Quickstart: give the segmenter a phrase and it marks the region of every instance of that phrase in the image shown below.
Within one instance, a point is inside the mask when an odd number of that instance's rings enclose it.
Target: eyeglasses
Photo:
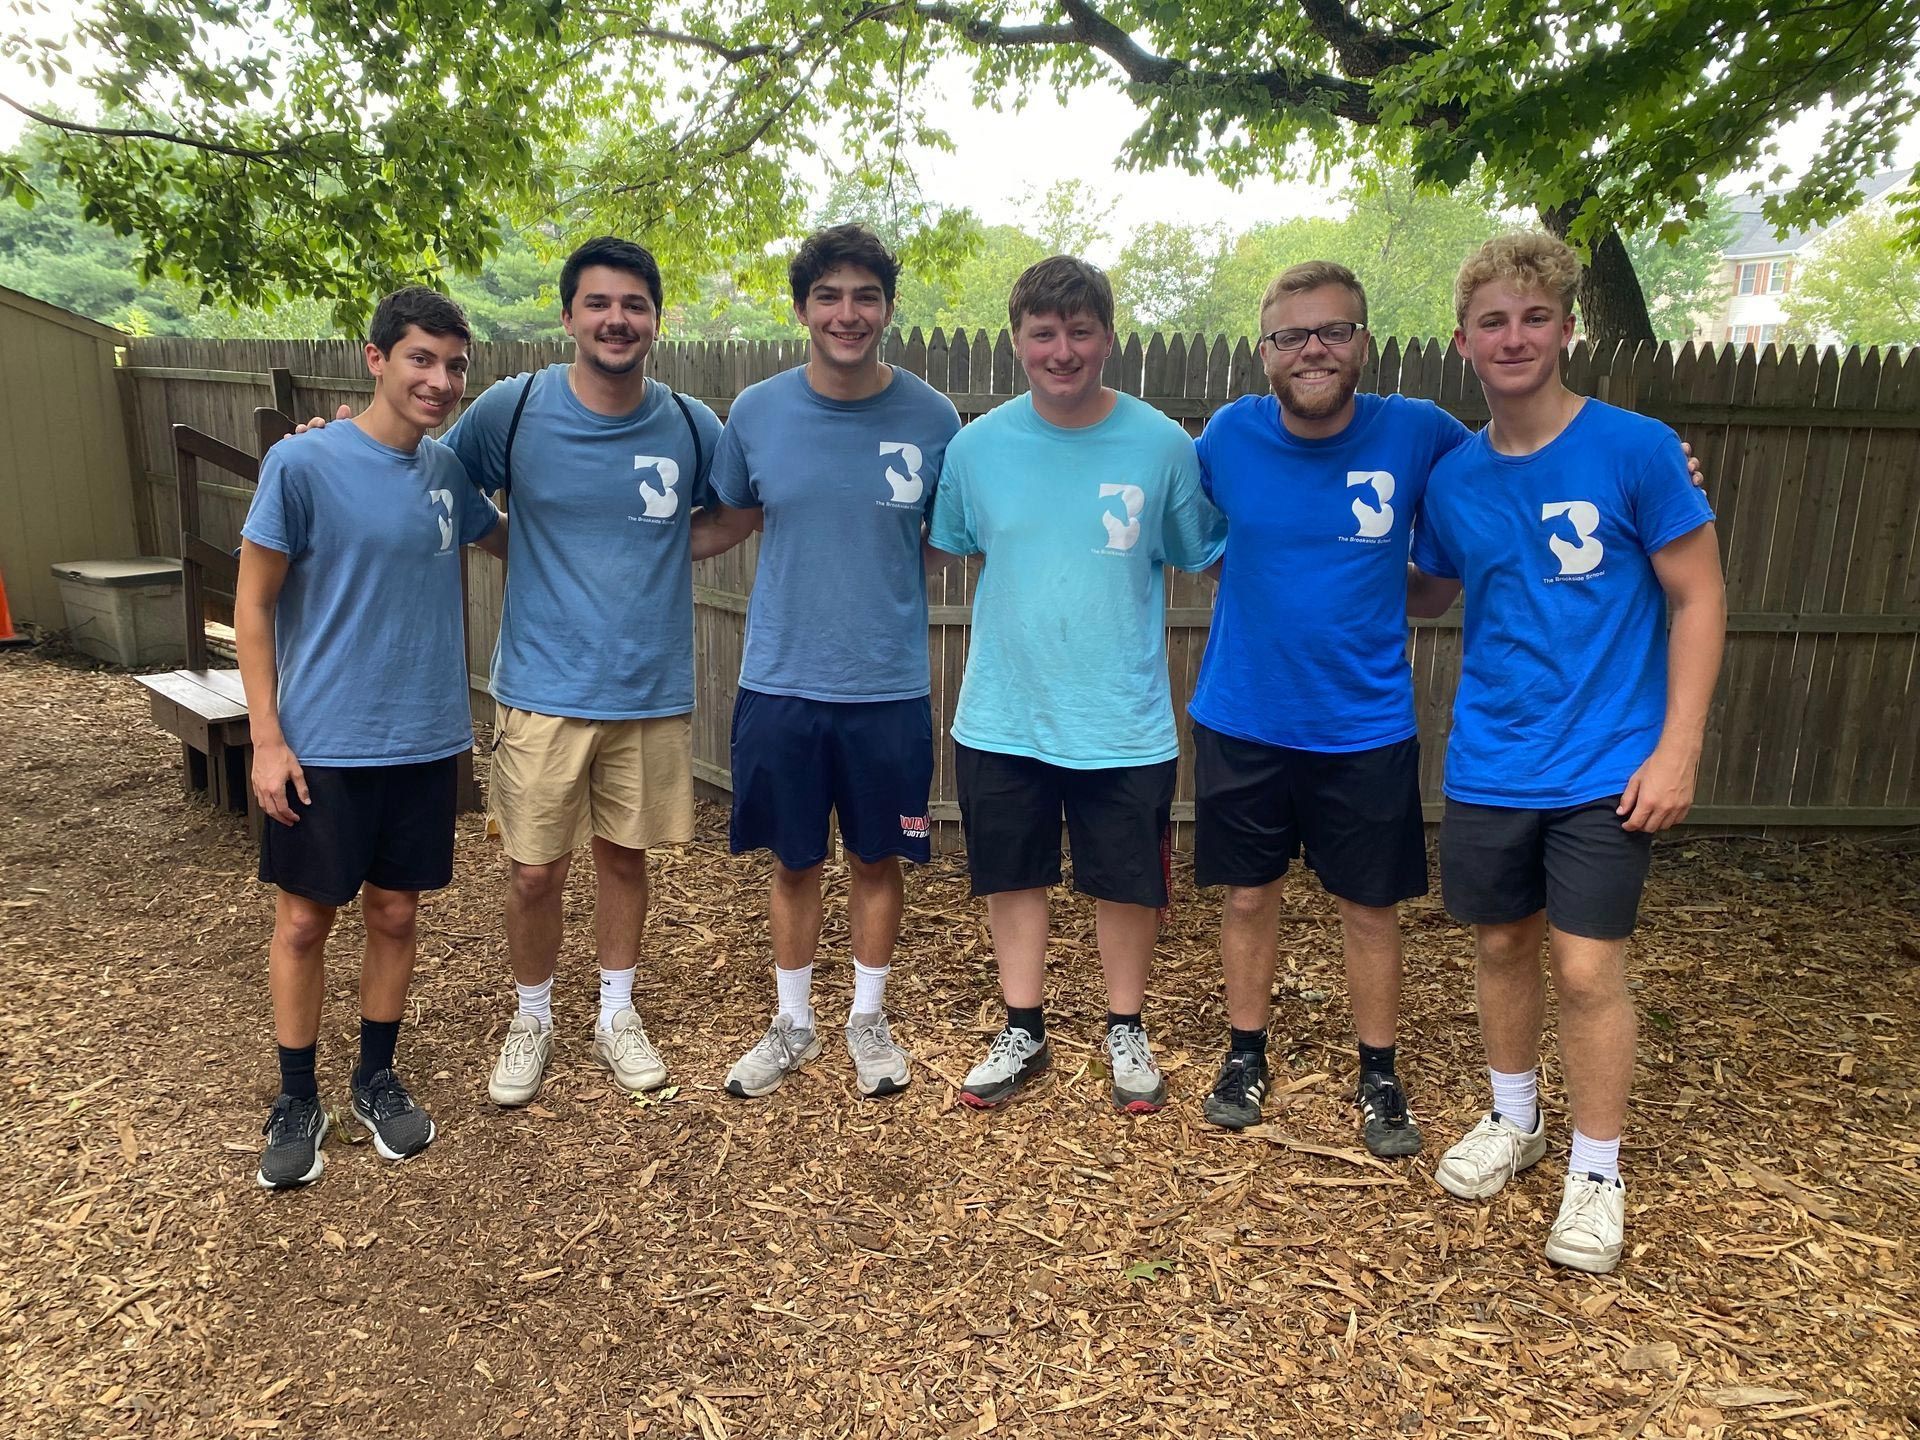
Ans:
[[[1276,330],[1260,337],[1260,342],[1280,352],[1290,352],[1302,349],[1310,338],[1319,338],[1323,345],[1329,348],[1343,346],[1351,342],[1357,333],[1365,328],[1363,324],[1341,321],[1310,328],[1293,328]]]

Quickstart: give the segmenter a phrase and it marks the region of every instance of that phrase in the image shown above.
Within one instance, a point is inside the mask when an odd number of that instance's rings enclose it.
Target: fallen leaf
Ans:
[[[1130,1280],[1153,1280],[1158,1274],[1172,1272],[1175,1268],[1175,1262],[1167,1258],[1153,1258],[1127,1266],[1123,1272],[1124,1277]]]

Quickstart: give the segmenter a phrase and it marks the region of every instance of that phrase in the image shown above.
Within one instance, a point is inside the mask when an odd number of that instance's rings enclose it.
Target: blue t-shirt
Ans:
[[[1198,571],[1220,554],[1225,524],[1203,495],[1192,442],[1180,426],[1137,398],[1121,394],[1108,417],[1087,428],[1059,428],[1040,417],[1026,394],[1005,403],[963,429],[950,448],[930,534],[932,544],[955,555],[986,555],[974,596],[967,664],[951,735],[970,748],[1019,755],[1074,769],[1108,768],[1172,760],[1178,751],[1165,648],[1165,565]]]
[[[1464,654],[1445,771],[1445,794],[1468,803],[1535,809],[1577,805],[1619,793],[1660,740],[1667,699],[1665,597],[1649,556],[1714,519],[1705,495],[1693,485],[1676,435],[1663,423],[1589,399],[1555,440],[1528,456],[1500,455],[1482,432],[1435,468],[1412,555],[1420,570],[1465,582]]]
[[[568,365],[559,362],[534,375],[512,450],[510,556],[490,687],[498,702],[518,709],[589,719],[645,718],[687,713],[695,703],[690,523],[691,512],[713,502],[708,480],[721,425],[708,406],[689,398],[687,408],[700,432],[701,473],[696,474],[696,446],[688,420],[665,385],[649,379],[639,408],[622,416],[599,415],[582,404],[569,386]],[[528,376],[492,385],[470,406],[446,437],[477,486],[491,494],[506,480],[506,434]]]
[[[866,399],[842,402],[813,390],[803,365],[750,386],[735,399],[713,464],[712,487],[726,506],[764,508],[764,530],[749,610],[740,684],[755,691],[826,701],[881,701],[922,697],[930,692],[922,533],[941,475],[948,443],[960,426],[956,410],[942,394],[897,366],[886,389]]]
[[[1417,733],[1406,641],[1406,569],[1410,536],[1434,463],[1468,438],[1468,429],[1429,401],[1362,393],[1350,424],[1335,437],[1305,440],[1287,432],[1273,394],[1243,397],[1214,414],[1196,446],[1206,490],[1229,524],[1217,602],[1189,715],[1212,730],[1257,743],[1320,752],[1351,752],[1393,744]]]
[[[268,451],[241,535],[291,559],[274,617],[280,722],[287,745],[304,766],[360,767],[426,762],[456,754],[472,746],[459,559],[460,546],[483,538],[499,523],[498,511],[472,487],[455,453],[429,437],[411,454],[377,442],[350,420],[279,441]]]

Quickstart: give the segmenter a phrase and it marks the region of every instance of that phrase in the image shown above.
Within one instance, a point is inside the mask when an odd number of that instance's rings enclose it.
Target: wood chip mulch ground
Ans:
[[[264,963],[271,913],[240,823],[181,795],[176,744],[154,730],[131,680],[43,652],[0,656],[0,1436],[548,1437],[1095,1436],[1897,1437],[1920,1433],[1920,1059],[1920,863],[1912,836],[1812,843],[1685,837],[1663,844],[1630,964],[1644,1029],[1628,1147],[1629,1256],[1604,1280],[1553,1270],[1539,1253],[1564,1171],[1564,1123],[1547,1160],[1486,1206],[1458,1203],[1431,1183],[1430,1162],[1483,1108],[1467,938],[1432,902],[1409,907],[1404,1065],[1429,1152],[1411,1165],[1376,1164],[1359,1148],[1345,1091],[1352,1065],[1334,912],[1310,880],[1290,891],[1274,1032],[1278,1091],[1263,1132],[1229,1137],[1197,1119],[1223,1037],[1214,896],[1182,880],[1153,981],[1148,1018],[1175,1090],[1166,1112],[1135,1120],[1108,1110],[1093,1047],[1101,1006],[1089,907],[1063,895],[1049,998],[1061,1064],[1034,1096],[987,1117],[957,1105],[954,1088],[1000,1020],[984,922],[951,858],[911,878],[904,953],[889,995],[919,1078],[897,1101],[858,1102],[838,1046],[767,1101],[732,1101],[718,1080],[770,1011],[762,861],[727,857],[722,813],[704,809],[699,843],[660,862],[638,1003],[675,1072],[668,1091],[630,1099],[585,1058],[592,990],[590,890],[571,888],[555,1062],[537,1105],[502,1114],[483,1093],[511,997],[501,932],[502,861],[465,816],[455,887],[428,900],[403,1060],[441,1135],[425,1157],[391,1166],[339,1126],[322,1183],[298,1195],[262,1193],[251,1178],[274,1078]],[[354,1044],[357,919],[339,925],[322,1039],[322,1090],[339,1105]],[[851,987],[837,880],[817,989],[837,1023]]]

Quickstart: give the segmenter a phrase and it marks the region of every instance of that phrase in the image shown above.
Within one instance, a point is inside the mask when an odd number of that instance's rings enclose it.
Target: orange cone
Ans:
[[[14,629],[5,590],[3,577],[0,577],[0,647],[28,645],[32,643],[29,637],[17,633]]]

